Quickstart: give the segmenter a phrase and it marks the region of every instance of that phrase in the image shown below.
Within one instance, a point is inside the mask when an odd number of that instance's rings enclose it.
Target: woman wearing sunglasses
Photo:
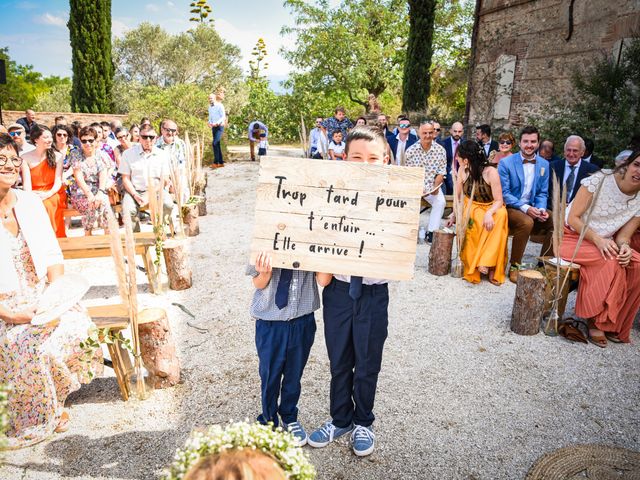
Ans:
[[[69,177],[73,175],[73,173],[70,167],[70,156],[71,150],[74,150],[78,148],[73,144],[73,134],[71,128],[65,125],[58,124],[53,127],[52,132],[54,143],[54,149],[63,156],[63,183],[68,184]]]
[[[100,157],[101,152],[97,150],[97,134],[95,129],[91,127],[85,127],[80,130],[81,151],[72,151],[71,156],[71,167],[73,171],[75,181],[70,185],[70,197],[73,207],[77,209],[82,216],[82,223],[86,237],[90,236],[97,220],[100,228],[107,229],[107,209],[110,208],[106,189],[107,177],[107,171],[104,160]]]
[[[53,228],[58,238],[66,237],[64,218],[64,211],[67,205],[66,187],[62,181],[63,161],[62,155],[53,148],[53,138],[51,132],[46,126],[36,125],[31,129],[30,137],[36,148],[21,156],[30,168],[31,188],[42,200],[49,216]]]
[[[515,138],[512,133],[508,132],[503,132],[499,137],[499,142],[498,140],[499,147],[499,151],[492,150],[489,156],[488,162],[492,164],[497,166],[501,159],[505,158],[513,153],[513,148],[515,144]]]

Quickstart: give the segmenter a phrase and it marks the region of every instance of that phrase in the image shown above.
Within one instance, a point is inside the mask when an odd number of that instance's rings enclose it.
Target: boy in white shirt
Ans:
[[[346,160],[346,155],[345,150],[346,146],[344,141],[343,143],[343,135],[341,131],[334,131],[332,136],[332,140],[329,144],[328,151],[329,149],[329,158],[333,160]]]

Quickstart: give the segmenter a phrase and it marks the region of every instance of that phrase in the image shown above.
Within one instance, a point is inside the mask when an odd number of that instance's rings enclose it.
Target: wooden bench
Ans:
[[[73,259],[96,258],[109,257],[112,255],[110,245],[110,241],[111,237],[107,235],[91,236],[59,238],[58,241],[65,259]],[[153,289],[155,270],[153,259],[154,253],[150,250],[155,248],[155,234],[151,232],[134,233],[135,247],[135,253],[143,257],[149,284],[152,293],[155,293]]]
[[[68,218],[82,216],[82,215],[77,209],[71,208],[66,208],[63,212],[63,216],[65,219]],[[122,210],[122,206],[119,204],[111,207],[114,213],[120,213]]]
[[[115,332],[119,332],[129,327],[129,312],[127,306],[123,304],[105,305],[91,306],[87,307],[89,314],[97,328],[102,329],[107,328],[111,331]],[[128,350],[118,341],[106,344],[111,358],[112,365],[123,400],[127,401],[131,395],[130,386],[130,379],[133,372],[133,365]],[[160,312],[164,314],[163,310],[155,308],[141,310],[138,315],[138,324],[150,323],[156,321]]]

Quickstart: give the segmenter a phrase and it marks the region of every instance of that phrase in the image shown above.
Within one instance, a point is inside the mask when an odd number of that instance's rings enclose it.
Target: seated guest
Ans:
[[[178,137],[178,128],[176,123],[170,119],[166,119],[161,122],[161,134],[156,143],[156,147],[167,153],[170,166],[176,166],[181,180],[182,202],[186,203],[190,197],[190,190],[189,181],[187,173],[187,148],[185,142]]]
[[[97,219],[99,228],[107,229],[107,211],[110,207],[106,188],[107,178],[107,170],[97,150],[97,135],[94,129],[90,127],[83,127],[80,132],[80,138],[83,149],[71,151],[71,166],[75,180],[70,186],[70,198],[72,206],[79,211],[82,216],[82,223],[85,235],[90,237]]]
[[[24,127],[17,123],[9,125],[8,130],[9,135],[11,136],[18,146],[19,150],[19,155],[21,156],[26,153],[35,149],[33,145],[27,142]],[[31,182],[29,166],[26,162],[23,162],[20,171],[19,177],[16,186],[24,190],[31,191]]]
[[[54,140],[53,148],[62,155],[63,161],[63,184],[67,184],[67,180],[73,174],[73,170],[71,168],[71,158],[70,154],[72,150],[76,150],[75,146],[72,142],[72,137],[73,135],[70,128],[63,124],[58,124],[53,127],[52,133]]]
[[[508,233],[508,215],[502,199],[502,189],[499,175],[494,165],[487,161],[481,146],[472,141],[464,141],[456,153],[460,164],[457,176],[456,195],[464,198],[465,210],[470,200],[472,202],[467,230],[460,258],[464,266],[464,279],[472,283],[480,283],[482,273],[487,275],[490,282],[496,285],[502,284],[505,279],[506,252]],[[474,197],[470,198],[473,189]]]
[[[482,146],[486,157],[488,158],[491,152],[499,150],[499,147],[497,142],[491,138],[491,127],[487,124],[483,124],[476,127],[476,139],[478,143]]]
[[[490,153],[488,158],[489,162],[497,166],[502,159],[505,158],[513,153],[513,149],[515,145],[515,138],[512,133],[508,132],[504,132],[499,136],[498,145],[498,151],[494,150]]]
[[[445,180],[445,194],[450,195],[454,194],[452,169],[457,171],[458,166],[456,160],[456,152],[460,145],[464,141],[463,134],[464,132],[462,123],[458,122],[454,122],[450,129],[450,136],[439,142],[445,149],[447,160],[447,174]]]
[[[356,120],[355,126],[365,126],[367,125],[367,121],[365,117],[361,116],[362,117],[358,117]]]
[[[588,320],[590,341],[600,347],[606,347],[607,339],[615,343],[630,342],[630,332],[640,305],[640,254],[630,247],[630,241],[640,225],[640,151],[635,151],[624,163],[613,170],[598,172],[584,179],[578,192],[568,211],[568,223],[560,249],[561,258],[574,261],[580,265],[580,280],[575,309],[575,314]],[[578,247],[579,236],[586,227],[583,243]],[[584,221],[591,207],[588,225]]]
[[[30,137],[30,132],[33,127],[36,126],[35,116],[35,112],[30,109],[25,110],[25,116],[18,119],[16,123],[20,124],[24,129],[26,133],[26,141],[29,141],[33,142]]]
[[[555,147],[553,142],[549,139],[545,139],[541,141],[538,153],[540,156],[550,162],[556,161],[561,159],[555,154]]]
[[[60,116],[56,116],[54,119],[54,127],[58,125],[67,125],[67,122],[65,117],[61,115]]]
[[[64,211],[67,207],[66,187],[62,181],[63,161],[62,155],[53,149],[53,139],[50,131],[46,126],[36,125],[32,128],[30,136],[36,147],[34,150],[22,155],[23,160],[30,168],[31,188],[42,200],[47,211],[52,226],[58,238],[66,237],[64,218]]]
[[[387,139],[392,155],[394,165],[405,165],[405,153],[407,148],[418,142],[418,136],[411,134],[411,125],[410,120],[406,117],[401,117],[399,121],[397,134],[388,136]]]
[[[341,131],[337,130],[333,132],[332,139],[328,147],[329,158],[332,160],[345,160],[346,156],[345,149],[345,143],[343,140],[343,135]]]
[[[595,146],[593,140],[588,138],[584,138],[585,146],[585,152],[582,158],[585,162],[594,163],[597,167],[602,168],[604,167],[604,162],[598,157],[593,154]]]
[[[11,189],[16,179],[22,159],[18,155],[18,145],[7,135],[0,135],[0,273],[0,377],[0,384],[13,386],[9,398],[9,410],[8,449],[25,447],[49,438],[54,431],[61,432],[68,428],[69,417],[63,406],[68,395],[89,381],[92,374],[101,372],[101,350],[97,349],[89,362],[81,360],[86,353],[78,344],[86,340],[94,326],[85,311],[74,309],[60,316],[60,321],[43,326],[35,326],[30,323],[36,311],[47,280],[51,282],[63,274],[63,257],[42,203],[34,193]]]
[[[546,233],[540,256],[549,254],[551,250],[551,235],[553,228],[553,223],[551,217],[547,211],[549,176],[549,165],[546,160],[536,155],[539,142],[539,133],[536,127],[527,126],[521,130],[519,142],[521,151],[501,160],[498,166],[498,170],[501,180],[504,202],[507,207],[509,231],[513,236],[510,260],[511,267],[509,275],[510,282],[516,283],[526,245],[531,234]]]
[[[160,186],[165,188],[169,183],[169,161],[166,153],[154,145],[156,138],[156,133],[151,125],[146,125],[141,128],[140,134],[141,138],[140,142],[124,152],[119,169],[124,190],[122,202],[123,213],[130,215],[134,226],[134,231],[141,231],[138,216],[140,207],[148,205],[148,198],[147,191],[149,178],[160,182]],[[173,200],[167,191],[163,189],[163,213],[164,217],[170,216],[173,206]]]
[[[73,133],[72,141],[76,148],[81,148],[81,144],[78,136],[79,132],[82,127],[82,126],[81,122],[77,121],[72,121],[70,127]]]
[[[441,189],[446,173],[446,154],[444,148],[435,142],[435,130],[431,121],[422,121],[418,129],[420,141],[408,148],[405,153],[406,161],[406,166],[422,167],[425,171],[424,189],[423,194],[425,200],[432,206],[427,229],[427,241],[431,243],[434,231],[439,229],[446,204],[444,195]]]
[[[564,147],[564,160],[558,160],[550,163],[550,167],[558,180],[567,204],[573,201],[583,179],[599,170],[596,165],[586,162],[581,159],[584,153],[585,147],[583,139],[579,136],[575,135],[571,135],[566,139]],[[552,209],[551,203],[553,196],[553,180],[550,176],[549,192],[548,209]]]
[[[328,143],[326,135],[322,126],[323,118],[318,116],[315,120],[315,127],[310,131],[309,142],[309,147],[308,158],[321,159],[325,156],[327,156],[328,150]]]
[[[124,127],[116,128],[115,134],[117,139],[119,143],[116,149],[121,158],[123,153],[131,147],[133,143],[131,139],[130,132]]]
[[[131,143],[139,143],[140,139],[140,127],[139,125],[134,123],[130,126],[129,130],[130,138]]]

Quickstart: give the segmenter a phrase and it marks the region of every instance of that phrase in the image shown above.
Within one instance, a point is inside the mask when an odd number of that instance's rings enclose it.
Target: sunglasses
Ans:
[[[10,160],[13,165],[13,166],[17,168],[21,166],[24,160],[20,157],[13,157],[9,158],[5,156],[0,156],[0,167],[5,167]]]
[[[153,140],[157,137],[154,135],[140,135],[140,138],[146,140]]]
[[[502,145],[511,145],[512,143],[511,141],[505,140],[501,140],[499,143]]]
[[[55,136],[60,137],[68,137],[68,134],[67,133],[59,132],[55,134],[57,135]]]
[[[87,139],[81,139],[81,143],[84,144],[93,144],[95,141],[95,139],[91,138]]]
[[[409,128],[410,126],[410,124],[399,124],[399,126],[398,124],[399,128]]]
[[[22,132],[20,131],[12,131],[14,132],[9,132],[9,135],[13,137],[20,136],[21,136]]]

